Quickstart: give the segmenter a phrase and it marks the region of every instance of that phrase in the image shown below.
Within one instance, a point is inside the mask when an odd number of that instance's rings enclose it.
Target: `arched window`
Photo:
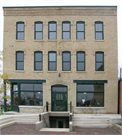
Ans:
[[[85,52],[81,51],[77,52],[77,71],[85,71]]]
[[[52,40],[56,40],[57,38],[57,23],[55,22],[49,22],[48,25],[48,39]]]
[[[77,22],[76,27],[76,39],[79,40],[84,40],[85,38],[85,22]]]
[[[24,40],[24,22],[17,22],[16,27],[16,40]]]
[[[43,23],[41,22],[35,22],[35,28],[34,39],[37,40],[42,40],[43,38]]]
[[[17,51],[16,54],[16,70],[24,70],[24,52],[22,51]]]

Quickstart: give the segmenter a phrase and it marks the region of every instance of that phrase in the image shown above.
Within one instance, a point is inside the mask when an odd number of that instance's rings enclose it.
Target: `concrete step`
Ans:
[[[45,131],[48,132],[46,131],[53,132],[69,132],[69,128],[43,128],[40,130],[38,131]]]
[[[111,124],[74,124],[73,122],[73,126],[76,127],[89,128],[104,128],[111,127]]]
[[[3,119],[0,121],[0,125],[11,122],[11,121],[15,121],[14,120],[13,118],[8,118],[10,119]]]
[[[10,121],[12,122],[5,123],[0,125],[0,129],[4,128],[11,125],[15,124],[15,121]]]

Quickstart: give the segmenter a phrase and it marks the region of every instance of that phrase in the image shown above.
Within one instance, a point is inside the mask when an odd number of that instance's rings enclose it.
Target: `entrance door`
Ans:
[[[67,87],[62,85],[59,86],[58,84],[57,86],[53,86],[52,89],[52,111],[67,111]]]

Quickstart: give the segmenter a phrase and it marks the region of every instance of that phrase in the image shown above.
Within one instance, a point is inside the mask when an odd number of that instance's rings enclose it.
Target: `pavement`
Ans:
[[[15,124],[10,126],[9,126],[0,130],[0,135],[49,135],[47,134],[52,135],[76,135],[74,134],[81,135],[120,135],[122,134],[118,132],[112,128],[74,128],[73,132],[57,132],[41,131],[35,131],[35,125],[33,124]]]

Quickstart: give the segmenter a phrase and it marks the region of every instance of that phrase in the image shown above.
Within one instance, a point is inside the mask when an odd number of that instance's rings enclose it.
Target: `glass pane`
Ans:
[[[102,107],[103,105],[103,97],[104,93],[77,93],[77,106],[81,106],[85,107],[83,106],[88,107]]]
[[[96,53],[96,61],[103,62],[103,53]]]
[[[36,23],[36,31],[42,31],[42,23]]]
[[[78,71],[84,71],[85,70],[84,65],[84,63],[78,63],[77,67],[78,65],[77,69],[78,67]]]
[[[63,62],[63,71],[70,71],[70,63],[68,62]]]
[[[102,23],[96,23],[96,31],[103,31],[102,28]]]
[[[18,105],[18,92],[13,92],[13,103],[14,105]]]
[[[56,32],[49,32],[49,39],[54,39],[55,41],[56,37]]]
[[[17,31],[24,31],[24,23],[17,23]]]
[[[35,65],[35,70],[42,70],[42,62],[36,62]]]
[[[42,40],[42,32],[36,32],[35,39],[38,40]]]
[[[63,31],[70,31],[70,23],[63,23]]]
[[[18,86],[17,85],[13,85],[13,91],[18,91]]]
[[[66,54],[64,51],[63,56],[63,61],[70,61],[70,53],[66,52]]]
[[[88,85],[78,84],[77,87],[77,91],[85,92],[89,91],[93,92],[92,91],[94,92],[95,91],[103,91],[103,85]]]
[[[55,92],[66,92],[67,91],[67,87],[52,87],[52,91]]]
[[[102,32],[96,32],[96,40],[103,40]]]
[[[24,32],[18,32],[17,35],[17,39],[20,40],[24,40]]]
[[[103,71],[104,70],[103,63],[96,63],[96,71]]]
[[[49,31],[56,31],[56,23],[49,23]]]
[[[84,31],[84,23],[77,23],[77,31]]]
[[[37,90],[42,91],[42,84],[34,84],[34,90]]]
[[[77,39],[82,40],[86,39],[84,37],[84,32],[77,32]]]
[[[54,52],[50,52],[49,55],[49,61],[56,61],[56,53]]]
[[[52,71],[56,71],[56,63],[54,62],[49,62],[49,70]]]
[[[67,40],[70,39],[70,32],[63,32],[63,39]]]
[[[80,52],[78,53],[77,54],[77,60],[80,61],[84,61],[85,60],[84,55],[86,53]]]
[[[22,62],[17,62],[17,70],[23,70],[24,68],[24,63]]]
[[[21,105],[31,105],[42,106],[43,100],[43,93],[41,92],[21,92]]]
[[[20,86],[20,90],[33,90],[33,84],[21,84]]]
[[[23,61],[24,59],[24,55],[23,54],[25,53],[21,52],[17,52],[16,55],[17,53],[17,61]]]
[[[35,61],[42,61],[42,53],[40,52],[35,52]]]

